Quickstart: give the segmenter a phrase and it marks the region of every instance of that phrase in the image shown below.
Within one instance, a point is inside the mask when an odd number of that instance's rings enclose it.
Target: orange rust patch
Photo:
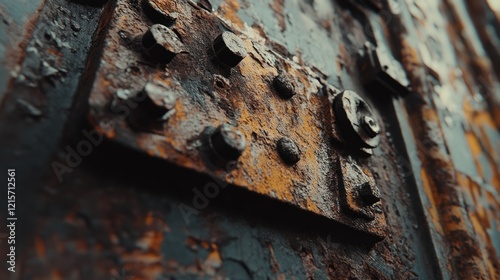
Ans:
[[[148,231],[143,235],[141,239],[140,239],[136,242],[137,246],[145,250],[155,251],[156,252],[160,250],[161,243],[163,239],[163,235],[162,232],[158,231]]]
[[[401,51],[402,59],[402,63],[404,67],[407,71],[412,72],[416,70],[421,67],[418,51],[412,46],[410,42],[409,42],[403,38],[402,39],[402,44],[403,46]]]
[[[36,237],[35,240],[35,247],[37,255],[40,258],[44,258],[46,255],[46,249],[45,245],[43,241],[40,237]]]
[[[148,213],[145,220],[145,224],[149,226],[152,225],[153,221],[154,221],[154,217],[152,212],[151,211],[149,212]]]
[[[286,25],[284,9],[284,4],[285,0],[274,0],[272,4],[271,3],[271,7],[275,13],[275,15],[277,19],[282,32],[286,30]]]
[[[209,249],[210,248],[210,244],[208,242],[204,241],[203,242],[202,240],[201,245],[204,249]]]
[[[433,122],[439,122],[439,116],[437,112],[432,108],[428,107],[425,107],[423,111],[423,117],[426,121]]]
[[[427,209],[434,226],[439,233],[443,234],[443,231],[441,223],[439,214],[436,207],[437,205],[433,193],[430,180],[425,169],[421,169],[421,174],[424,190],[430,202],[433,207]]]
[[[207,266],[214,268],[218,268],[221,267],[222,263],[222,260],[219,252],[215,250],[208,254],[206,261],[205,259],[204,265]]]
[[[61,271],[57,269],[53,269],[55,270],[52,270],[51,275],[51,279],[56,280],[61,280],[63,279]]]
[[[123,261],[128,262],[136,262],[146,264],[150,264],[158,262],[162,261],[161,260],[161,258],[158,254],[154,253],[145,253],[138,251],[132,253],[126,254],[122,257]]]
[[[237,0],[227,0],[219,5],[219,12],[223,14],[225,18],[229,20],[238,27],[242,29],[243,29],[244,25],[243,21],[242,21],[238,15],[238,11],[240,8],[240,6]]]

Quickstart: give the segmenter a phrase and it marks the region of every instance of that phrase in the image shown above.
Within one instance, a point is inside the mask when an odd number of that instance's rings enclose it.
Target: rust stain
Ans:
[[[270,255],[270,264],[271,270],[275,273],[279,273],[280,271],[280,266],[278,262],[275,254],[274,249],[271,243],[268,243],[268,247]]]
[[[215,250],[211,251],[203,263],[203,271],[209,275],[215,275],[218,268],[219,269],[222,265],[222,260],[220,254],[217,249],[213,249]]]
[[[51,279],[56,280],[62,280],[63,278],[61,271],[58,269],[54,269],[53,271],[52,269],[51,275]]]
[[[160,247],[161,243],[163,240],[163,232],[161,231],[147,231],[149,232],[145,232],[143,236],[136,242],[136,246],[143,249],[143,250],[156,251],[160,252]]]
[[[241,19],[238,14],[238,10],[240,9],[240,5],[238,1],[239,0],[225,0],[224,2],[220,4],[219,8],[219,12],[224,16],[224,18],[228,20],[237,26],[238,28],[243,29],[244,25],[243,21]]]
[[[443,142],[444,136],[439,118],[431,98],[432,92],[428,89],[426,74],[418,53],[408,40],[408,36],[401,36],[398,43],[402,46],[401,53],[403,66],[407,72],[414,91],[420,95],[413,104],[407,104],[412,129],[417,138],[419,148],[419,153],[423,166],[422,176],[424,183],[424,188],[431,201],[436,208],[450,252],[450,261],[459,278],[476,279],[489,279],[489,265],[483,258],[483,253],[480,239],[475,229],[476,223],[470,219],[463,205],[464,195],[462,188],[463,180],[456,174],[453,163]],[[430,209],[426,209],[431,213],[432,221],[436,224],[435,212]],[[470,136],[467,141],[471,141]]]
[[[276,61],[270,67],[264,50],[254,48],[253,42],[265,42],[267,38],[258,38],[258,33],[246,34],[244,29],[238,36],[242,38],[249,54],[237,67],[229,71],[221,69],[209,56],[206,48],[220,32],[220,18],[215,14],[204,12],[185,3],[171,8],[175,11],[186,10],[194,17],[178,23],[187,53],[180,54],[164,69],[147,64],[140,66],[144,75],[129,75],[125,79],[116,65],[134,65],[146,59],[142,54],[120,43],[119,27],[128,27],[129,32],[140,35],[144,30],[141,18],[126,17],[127,11],[137,13],[126,1],[117,3],[120,11],[110,16],[112,23],[105,37],[105,43],[102,59],[109,63],[100,65],[89,100],[91,109],[90,118],[96,128],[115,141],[141,150],[151,156],[165,159],[183,167],[223,178],[227,182],[294,205],[331,219],[338,219],[355,227],[360,225],[344,216],[338,205],[331,205],[331,177],[336,172],[331,170],[332,156],[341,148],[328,146],[335,126],[330,100],[321,94],[325,82],[311,69],[294,60],[269,51],[268,56]],[[173,114],[161,129],[152,134],[130,126],[126,120],[121,120],[109,113],[109,103],[117,90],[125,88],[135,91],[141,90],[147,80],[161,81],[180,95]],[[225,122],[236,124],[244,135],[248,146],[238,161],[237,168],[227,172],[222,168],[214,168],[208,165],[204,150],[203,133],[207,127],[216,127]],[[276,151],[276,142],[283,137],[293,138],[301,152],[302,160],[293,166],[285,165]],[[291,100],[282,100],[270,84],[279,71],[285,71],[294,78],[296,94]],[[224,1],[220,7],[220,13],[226,18],[236,17],[240,7],[238,1]],[[362,231],[372,231],[381,234],[380,228],[371,226],[384,224],[384,219],[376,219],[366,227],[361,227]],[[106,118],[112,119],[111,125],[105,128],[95,124]],[[230,81],[220,86],[216,83],[218,76]],[[304,186],[308,191],[296,191],[297,186]]]
[[[438,208],[436,206],[438,205],[435,200],[433,192],[433,187],[431,186],[431,182],[428,175],[424,167],[422,170],[421,168],[421,174],[424,190],[432,206],[433,207],[427,208],[427,209],[432,221],[435,228],[439,233],[444,234],[444,232],[441,223],[440,216],[438,212]]]
[[[285,0],[274,0],[270,5],[273,10],[278,21],[278,23],[281,29],[281,33],[282,32],[286,30],[286,25],[285,14],[284,10]]]
[[[145,223],[147,226],[151,226],[152,225],[154,220],[154,216],[153,212],[149,211],[151,212],[148,212],[147,217],[146,215]]]
[[[35,247],[37,255],[40,258],[45,258],[46,254],[46,249],[44,241],[40,237],[36,237],[35,240]]]

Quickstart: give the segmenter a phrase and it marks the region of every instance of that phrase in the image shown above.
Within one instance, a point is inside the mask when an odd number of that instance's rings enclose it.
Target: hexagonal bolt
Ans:
[[[165,64],[171,61],[175,56],[177,54],[181,52],[183,44],[180,41],[175,33],[171,30],[165,26],[160,24],[155,24],[144,34],[142,40],[142,44],[147,54],[152,58],[156,59],[161,63]]]
[[[365,183],[358,187],[358,192],[361,199],[365,205],[372,205],[380,201],[380,197],[374,189],[369,183]]]
[[[228,124],[222,124],[213,132],[209,139],[211,148],[217,155],[226,160],[230,161],[237,160],[242,154],[246,147],[246,143],[244,135],[235,127]]]
[[[280,74],[274,78],[272,84],[274,88],[282,98],[287,99],[293,97],[296,93],[294,85],[290,76],[286,74]]]
[[[237,66],[247,55],[247,51],[244,44],[243,40],[233,33],[226,31],[220,35],[216,38],[213,44],[213,49],[214,55],[219,62],[231,68]]]
[[[178,97],[173,91],[158,83],[148,82],[145,86],[140,95],[139,109],[146,115],[150,118],[155,119],[159,119],[175,107]]]
[[[362,124],[363,128],[367,134],[371,137],[376,137],[380,132],[380,127],[375,119],[369,116],[364,116],[362,120]]]
[[[174,12],[170,13],[159,6],[158,5],[157,0],[146,0],[144,1],[143,2],[143,8],[145,13],[152,22],[157,23],[158,23],[169,26],[173,25],[176,21],[179,15],[178,13]]]
[[[301,157],[301,155],[300,151],[295,142],[289,139],[289,138],[284,137],[277,141],[277,149],[280,156],[285,163],[289,165],[293,165],[299,161]]]

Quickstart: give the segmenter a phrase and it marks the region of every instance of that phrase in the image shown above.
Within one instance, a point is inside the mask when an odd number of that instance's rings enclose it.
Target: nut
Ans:
[[[222,124],[217,128],[209,138],[211,147],[214,152],[223,159],[231,161],[236,160],[241,156],[246,147],[246,142],[243,134],[235,127],[228,124]]]
[[[379,195],[372,187],[369,183],[366,183],[358,187],[358,192],[361,199],[365,205],[372,205],[380,201],[380,197]]]
[[[215,58],[221,63],[231,68],[236,66],[247,56],[247,52],[243,40],[233,33],[225,31],[216,38],[213,44],[213,50]]]
[[[290,165],[292,165],[296,163],[300,160],[300,151],[295,143],[291,140],[288,138],[284,137],[279,140],[278,139],[277,146],[278,152],[280,156],[284,162]]]
[[[147,54],[152,58],[159,61],[161,63],[165,64],[169,62],[174,58],[176,54],[180,53],[182,49],[182,44],[175,33],[165,26],[160,24],[155,24],[144,34],[142,40],[142,44]]]

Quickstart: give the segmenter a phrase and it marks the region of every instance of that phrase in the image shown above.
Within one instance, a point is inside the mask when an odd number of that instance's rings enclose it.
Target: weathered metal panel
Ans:
[[[12,52],[21,41],[20,62],[2,63],[1,79],[7,81],[0,117],[2,169],[16,168],[18,176],[18,238],[16,274],[1,270],[1,279],[276,279],[499,279],[500,137],[498,130],[498,55],[497,45],[498,25],[485,1],[282,1],[278,0],[166,1],[109,0],[111,1],[45,1],[33,20],[16,18],[17,25],[30,24],[35,27],[0,44],[14,43],[5,53]],[[7,243],[1,239],[1,262],[6,262]],[[9,20],[12,8],[2,13]],[[234,35],[217,36],[230,30]],[[133,98],[145,93],[145,100]]]

